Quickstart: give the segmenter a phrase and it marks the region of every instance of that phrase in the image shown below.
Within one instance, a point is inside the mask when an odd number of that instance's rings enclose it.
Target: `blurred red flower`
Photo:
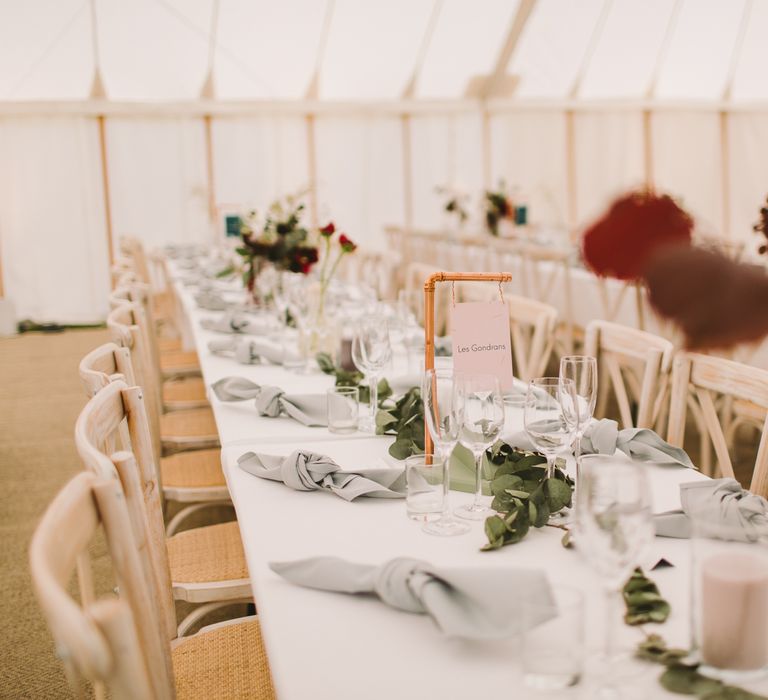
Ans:
[[[690,245],[693,225],[693,219],[668,195],[659,195],[646,191],[629,193],[616,200],[604,216],[588,228],[582,238],[582,249],[585,262],[596,274],[626,280],[633,280],[642,277],[650,257],[664,246],[685,244]]]
[[[350,239],[345,234],[341,234],[339,239],[339,243],[342,249],[346,253],[350,253],[356,251],[357,245]]]
[[[335,232],[335,226],[333,222],[329,222],[326,226],[320,228],[320,234],[323,236],[328,237],[332,236]]]

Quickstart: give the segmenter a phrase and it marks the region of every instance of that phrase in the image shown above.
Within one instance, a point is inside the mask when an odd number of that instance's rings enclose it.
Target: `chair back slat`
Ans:
[[[674,345],[669,341],[648,332],[601,320],[591,322],[587,327],[584,350],[585,354],[597,357],[600,375],[597,417],[604,417],[606,409],[608,396],[611,392],[617,403],[623,428],[636,427],[653,428],[663,415],[668,389],[674,351]],[[636,417],[633,418],[632,404],[636,404]]]
[[[105,683],[111,689],[113,697],[123,699],[142,697],[172,700],[175,696],[169,646],[159,633],[152,617],[152,607],[121,487],[116,479],[83,471],[74,477],[53,500],[34,533],[30,547],[30,566],[34,591],[56,643],[57,652],[64,662],[68,677],[78,695],[81,691],[79,679]],[[119,591],[119,599],[76,602],[68,591],[68,582],[81,556],[99,531],[103,527]]]
[[[762,410],[764,414],[762,430],[755,463],[750,482],[750,490],[764,497],[768,496],[768,394],[768,371],[721,357],[693,353],[681,352],[676,356],[673,367],[669,422],[667,438],[671,444],[682,447],[684,442],[687,412],[689,408],[697,419],[698,428],[706,438],[702,443],[702,451],[712,444],[720,472],[724,476],[734,478],[734,469],[724,426],[730,419],[729,410],[733,405],[733,401],[722,402],[723,397],[750,402],[756,411]],[[723,404],[724,410],[718,411],[718,401]]]

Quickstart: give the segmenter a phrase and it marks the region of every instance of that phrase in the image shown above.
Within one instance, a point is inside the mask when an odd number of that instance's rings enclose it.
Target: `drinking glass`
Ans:
[[[580,488],[577,493],[578,500],[575,515],[575,527],[578,540],[578,551],[587,559],[598,575],[603,588],[605,603],[605,630],[603,654],[600,660],[601,667],[609,669],[608,675],[600,680],[599,697],[622,698],[622,692],[618,680],[625,656],[615,650],[614,631],[621,622],[620,605],[622,587],[632,572],[641,562],[654,536],[650,495],[645,466],[612,456],[602,455],[587,455],[582,459]]]
[[[555,377],[540,377],[530,381],[526,396],[524,412],[524,428],[534,446],[544,454],[547,460],[547,478],[554,477],[556,455],[571,443],[575,425],[563,409],[563,405],[575,405],[573,382],[569,380],[561,380]]]
[[[457,375],[458,389],[458,400],[462,414],[462,421],[459,433],[459,442],[472,452],[476,462],[476,486],[473,504],[457,509],[456,515],[467,520],[481,520],[494,512],[482,502],[482,478],[483,456],[485,452],[497,439],[503,427],[505,413],[503,400],[498,378],[491,375],[467,375]]]
[[[598,381],[596,360],[593,356],[574,355],[561,357],[559,375],[561,380],[568,379],[574,382],[574,402],[572,408],[568,406],[565,400],[566,413],[572,411],[576,426],[574,434],[574,450],[577,472],[577,478],[581,454],[581,440],[587,426],[593,415],[597,397],[597,387]]]
[[[469,525],[455,520],[452,516],[448,506],[450,482],[450,462],[452,453],[458,441],[463,418],[463,405],[458,396],[458,386],[452,370],[444,369],[430,369],[425,372],[422,387],[422,396],[425,421],[435,449],[445,466],[444,496],[446,507],[440,519],[426,524],[423,528],[427,533],[442,536],[451,536],[463,534],[469,531]]]
[[[446,508],[445,491],[444,486],[447,480],[448,465],[440,456],[431,454],[423,454],[407,457],[405,461],[406,489],[406,506],[408,517],[426,524],[441,518]]]
[[[363,320],[358,324],[352,344],[352,358],[357,369],[363,373],[369,384],[369,414],[361,419],[360,430],[365,432],[376,433],[376,416],[378,405],[378,382],[382,371],[390,361],[392,353],[387,322],[386,318],[373,316]]]
[[[348,433],[355,432],[358,426],[359,404],[359,394],[358,387],[334,387],[327,390],[327,422],[329,431],[333,433]]]

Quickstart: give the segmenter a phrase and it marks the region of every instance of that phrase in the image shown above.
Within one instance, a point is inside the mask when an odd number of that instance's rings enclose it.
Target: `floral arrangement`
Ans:
[[[445,187],[438,187],[436,190],[438,194],[446,195],[448,198],[443,207],[443,210],[450,215],[456,217],[461,226],[469,219],[469,214],[466,206],[468,195],[460,193],[452,189]]]
[[[327,225],[319,229],[319,234],[324,244],[323,258],[320,273],[320,301],[319,314],[322,314],[325,295],[328,286],[344,256],[352,253],[357,249],[357,245],[344,233],[339,233],[337,253],[335,259],[331,262],[333,256],[332,251],[332,240],[336,232],[336,228],[334,222],[329,222]]]
[[[495,236],[499,236],[499,221],[506,220],[514,221],[515,215],[515,208],[510,198],[504,190],[503,182],[501,183],[499,189],[495,191],[488,190],[484,192],[485,219],[489,232]]]
[[[768,240],[768,197],[766,197],[765,203],[760,210],[760,220],[753,226],[753,230],[758,233],[761,233]],[[762,255],[768,253],[768,241],[760,245],[758,252]]]
[[[279,269],[308,274],[319,259],[318,248],[308,243],[309,231],[301,222],[304,204],[297,201],[297,196],[290,196],[282,200],[276,200],[269,208],[264,222],[261,226],[256,210],[249,211],[242,219],[241,227],[242,245],[235,250],[246,261],[243,276],[244,285],[252,292],[257,272],[257,262],[263,260],[271,262]]]
[[[626,280],[641,279],[650,258],[659,248],[670,245],[690,245],[692,236],[693,220],[670,196],[643,190],[630,192],[613,202],[606,213],[585,231],[582,241],[582,251],[585,262],[596,274]]]

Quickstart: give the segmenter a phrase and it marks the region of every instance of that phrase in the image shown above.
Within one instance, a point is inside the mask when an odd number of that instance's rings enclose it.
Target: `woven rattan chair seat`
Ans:
[[[218,433],[213,413],[210,408],[197,408],[170,412],[160,416],[160,434],[163,441],[185,440],[206,441],[218,441]]]
[[[190,529],[168,538],[167,543],[169,563],[172,581],[182,583],[199,583],[245,579],[249,576],[237,521]]]
[[[171,407],[177,404],[195,404],[202,405],[207,402],[206,393],[206,386],[201,377],[189,377],[184,379],[166,381],[163,385],[162,392],[163,404]]]
[[[187,638],[171,652],[178,700],[225,698],[232,700],[273,700],[275,696],[258,619],[222,627]]]
[[[222,487],[226,486],[221,464],[221,451],[217,448],[178,453],[161,459],[160,463],[161,475],[161,480],[164,487],[186,488],[207,487]]]

